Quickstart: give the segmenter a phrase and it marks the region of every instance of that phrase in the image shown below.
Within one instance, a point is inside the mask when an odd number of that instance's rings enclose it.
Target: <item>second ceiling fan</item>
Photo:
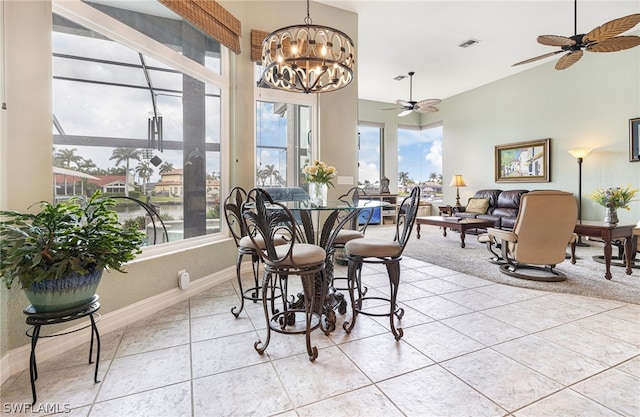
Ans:
[[[558,50],[513,64],[515,66],[532,62],[566,52],[558,61],[554,68],[558,70],[564,70],[578,61],[583,55],[583,51],[596,52],[613,52],[628,49],[640,45],[640,36],[617,36],[635,27],[640,21],[640,14],[633,14],[609,21],[597,27],[586,34],[577,34],[577,0],[574,0],[574,36],[568,37],[556,35],[542,35],[537,38],[538,43],[549,46],[561,47]]]
[[[381,110],[403,110],[397,115],[401,117],[409,114],[413,111],[424,114],[437,112],[438,110],[435,106],[442,101],[439,99],[429,99],[418,101],[413,101],[412,94],[412,79],[415,72],[408,72],[410,79],[410,96],[409,101],[401,100],[397,100],[396,103],[403,107],[390,108]]]

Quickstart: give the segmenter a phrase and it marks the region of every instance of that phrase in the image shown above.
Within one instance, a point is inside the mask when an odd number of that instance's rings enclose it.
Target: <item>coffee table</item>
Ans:
[[[443,236],[447,237],[447,228],[460,232],[461,248],[465,248],[465,232],[470,229],[494,227],[494,220],[487,220],[471,218],[460,218],[448,216],[426,216],[424,217],[416,217],[415,224],[416,224],[417,238],[420,239],[420,227],[422,224],[429,225],[438,226],[443,228]]]

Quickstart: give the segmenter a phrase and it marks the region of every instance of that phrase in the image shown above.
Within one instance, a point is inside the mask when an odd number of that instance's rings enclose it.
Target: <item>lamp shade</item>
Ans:
[[[573,157],[578,158],[583,158],[587,156],[592,150],[591,148],[578,148],[574,149],[567,150]]]
[[[454,175],[449,186],[456,187],[466,187],[466,183],[465,183],[462,175],[456,174],[458,175]]]

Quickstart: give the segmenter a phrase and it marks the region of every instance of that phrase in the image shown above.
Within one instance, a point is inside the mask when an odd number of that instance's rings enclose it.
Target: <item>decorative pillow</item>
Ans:
[[[469,198],[468,203],[464,212],[468,212],[482,214],[486,214],[489,207],[489,198]]]

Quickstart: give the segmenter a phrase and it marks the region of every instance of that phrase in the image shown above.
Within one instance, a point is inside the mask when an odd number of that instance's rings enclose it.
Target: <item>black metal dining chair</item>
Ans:
[[[257,247],[264,248],[264,242],[258,238],[253,240],[248,236],[245,221],[242,215],[242,204],[247,200],[247,193],[242,187],[234,187],[226,198],[223,205],[226,223],[238,249],[236,261],[236,269],[237,281],[240,293],[240,299],[241,303],[239,307],[235,306],[231,309],[232,314],[237,318],[243,310],[245,300],[253,301],[255,303],[262,300],[261,290],[263,285],[259,282],[260,274],[260,258]],[[250,288],[243,288],[243,281],[241,272],[242,262],[245,255],[250,256],[252,265],[252,277],[253,281]],[[276,291],[268,296],[269,299],[278,298],[282,296],[280,291]],[[284,239],[278,238],[275,243],[280,244],[285,243]]]
[[[253,241],[264,266],[264,273],[262,287],[262,299],[267,331],[265,341],[259,340],[253,346],[262,355],[269,345],[272,330],[284,334],[305,334],[307,351],[310,361],[314,361],[319,353],[317,347],[311,345],[311,332],[322,324],[322,306],[325,296],[325,286],[323,281],[326,253],[321,247],[313,244],[303,243],[298,239],[299,229],[293,214],[283,203],[275,202],[266,191],[259,188],[250,190],[242,211],[246,224],[248,236]],[[287,301],[288,282],[291,276],[300,276],[303,291],[301,303],[288,305]],[[284,302],[282,311],[269,310],[267,294],[273,293],[276,288],[281,288]],[[304,316],[304,325],[298,323],[296,315],[302,313]],[[276,243],[281,237],[286,243],[280,245]],[[260,242],[265,243],[261,247]]]
[[[352,216],[351,220],[344,224],[342,228],[337,233],[333,241],[332,249],[333,249],[336,262],[341,263],[344,259],[345,265],[347,262],[345,248],[346,243],[352,240],[365,237],[365,233],[373,214],[374,208],[365,208],[360,210],[357,216]],[[346,193],[338,198],[338,200],[354,206],[359,206],[360,200],[371,201],[370,195],[361,187],[353,187]],[[335,285],[335,281],[347,281],[348,277],[344,276],[334,276],[331,284],[334,289],[339,290],[348,290],[348,288],[340,288]],[[341,313],[347,312],[340,310]]]
[[[348,261],[348,287],[352,310],[351,321],[344,321],[343,328],[349,334],[355,325],[358,314],[381,317],[389,316],[391,330],[397,341],[403,336],[403,329],[395,325],[394,316],[400,321],[405,312],[397,303],[397,296],[400,280],[400,263],[404,249],[410,237],[417,212],[420,198],[420,187],[414,187],[409,196],[404,199],[398,209],[395,226],[395,235],[393,240],[389,240],[367,237],[351,240],[345,244]],[[365,296],[362,287],[362,268],[364,263],[369,264],[385,264],[388,273],[390,288],[389,297]],[[385,301],[389,306],[388,312],[379,313],[372,308],[367,309],[365,303],[372,300]]]

